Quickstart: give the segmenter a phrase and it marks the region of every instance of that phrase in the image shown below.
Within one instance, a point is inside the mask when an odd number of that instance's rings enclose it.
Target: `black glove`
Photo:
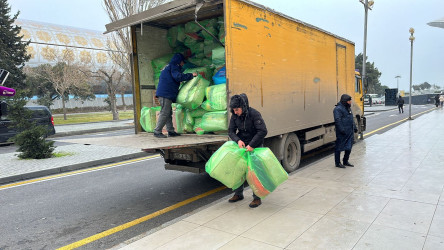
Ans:
[[[354,128],[354,133],[357,133],[358,131],[358,129],[356,128]]]

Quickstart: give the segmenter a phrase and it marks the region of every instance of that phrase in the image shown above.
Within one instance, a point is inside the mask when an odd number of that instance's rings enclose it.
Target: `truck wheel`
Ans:
[[[286,139],[283,150],[283,155],[282,164],[285,170],[289,173],[294,171],[299,167],[301,156],[301,148],[300,143],[298,138],[294,133],[290,133]]]

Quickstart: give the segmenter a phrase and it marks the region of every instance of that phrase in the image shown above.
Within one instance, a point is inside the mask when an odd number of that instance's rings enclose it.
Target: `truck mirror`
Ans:
[[[0,117],[2,116],[6,116],[7,114],[7,103],[3,101],[1,102],[0,103]]]

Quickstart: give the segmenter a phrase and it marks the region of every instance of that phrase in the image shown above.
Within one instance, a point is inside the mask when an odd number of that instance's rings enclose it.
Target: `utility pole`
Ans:
[[[412,28],[410,28],[409,31],[411,35],[410,35],[409,39],[411,43],[411,47],[410,64],[410,88],[409,93],[410,91],[409,98],[409,120],[414,120],[411,118],[411,114],[412,96],[412,69],[413,51],[413,42],[415,39],[414,35],[413,37],[414,31],[414,29]]]

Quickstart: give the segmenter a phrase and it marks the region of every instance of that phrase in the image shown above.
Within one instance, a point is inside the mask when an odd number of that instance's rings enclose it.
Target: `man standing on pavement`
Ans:
[[[400,94],[399,97],[397,101],[399,112],[399,113],[403,113],[404,112],[403,110],[404,100]]]
[[[263,119],[258,111],[253,108],[249,107],[248,99],[246,94],[241,94],[232,96],[230,102],[230,106],[232,114],[229,125],[228,134],[231,139],[238,144],[239,148],[246,148],[247,151],[253,151],[254,148],[263,146],[264,139],[267,133],[267,129]],[[233,197],[228,202],[235,202],[243,200],[243,191],[244,187],[243,184],[238,188],[236,189]],[[252,208],[258,207],[261,203],[261,199],[253,193],[253,201],[248,205]]]
[[[194,73],[183,74],[182,66],[184,65],[184,57],[181,53],[176,53],[172,58],[170,62],[162,71],[160,76],[159,81],[158,87],[156,93],[156,97],[158,97],[161,109],[154,133],[154,136],[158,138],[167,138],[162,132],[164,126],[166,125],[168,133],[168,136],[172,137],[176,136],[180,136],[174,129],[172,121],[172,103],[176,102],[176,100],[181,82],[190,80],[198,74]]]
[[[345,168],[346,166],[355,167],[349,161],[349,157],[351,153],[352,145],[354,141],[354,133],[358,132],[357,128],[354,122],[353,115],[351,109],[351,95],[343,94],[340,100],[334,109],[333,112],[335,124],[336,139],[335,150],[335,166],[339,168]],[[341,164],[340,159],[340,155],[341,151],[345,151],[343,160],[343,164]]]

